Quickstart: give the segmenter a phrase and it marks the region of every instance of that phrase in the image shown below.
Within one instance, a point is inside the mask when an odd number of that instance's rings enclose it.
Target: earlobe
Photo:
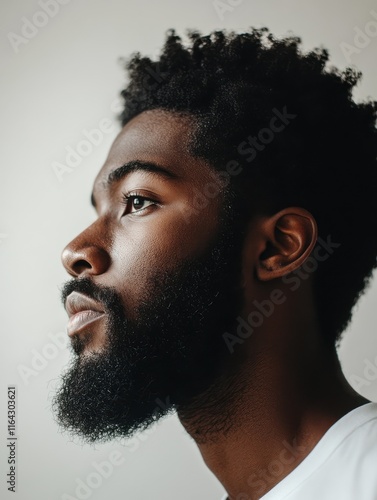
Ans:
[[[257,264],[256,274],[259,280],[266,281],[281,277],[293,271],[301,266],[310,255],[316,242],[318,234],[317,224],[311,213],[304,209],[299,207],[289,207],[279,212],[273,216],[265,219],[261,222],[260,233],[264,240]]]

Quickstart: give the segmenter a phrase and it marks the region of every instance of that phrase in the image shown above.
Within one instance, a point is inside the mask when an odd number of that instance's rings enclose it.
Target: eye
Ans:
[[[143,196],[136,192],[130,193],[123,194],[123,200],[122,202],[126,207],[123,215],[142,212],[151,206],[158,205],[156,201],[150,198]]]

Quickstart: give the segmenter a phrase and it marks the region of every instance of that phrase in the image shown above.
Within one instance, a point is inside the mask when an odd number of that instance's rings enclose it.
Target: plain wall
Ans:
[[[0,497],[27,500],[45,500],[81,498],[75,491],[80,481],[95,480],[96,464],[108,459],[114,450],[118,450],[120,464],[90,492],[90,499],[135,500],[160,499],[169,500],[219,500],[224,489],[204,464],[195,444],[186,433],[174,415],[126,444],[112,443],[93,447],[81,445],[61,434],[54,421],[50,410],[51,392],[69,358],[65,347],[52,348],[52,337],[65,332],[66,315],[60,303],[59,286],[68,278],[60,262],[61,249],[95,218],[88,201],[93,181],[118,130],[115,118],[118,94],[125,82],[125,75],[118,59],[137,50],[152,56],[158,54],[166,30],[173,27],[183,36],[185,28],[198,28],[205,34],[214,29],[228,28],[240,31],[267,25],[275,35],[294,33],[302,37],[306,50],[322,45],[330,49],[331,62],[343,68],[352,63],[365,74],[355,94],[357,98],[376,97],[377,73],[376,69],[377,37],[371,34],[368,41],[355,40],[359,45],[348,61],[344,51],[344,43],[354,45],[356,33],[377,17],[377,5],[374,1],[308,0],[223,0],[233,6],[220,18],[211,0],[159,1],[72,0],[59,7],[58,11],[33,33],[29,27],[27,43],[16,44],[14,35],[21,35],[27,19],[41,25],[45,22],[39,1],[19,0],[0,4],[2,90],[0,94],[2,135],[0,187],[1,362],[0,432],[2,449]],[[340,349],[340,358],[347,377],[362,394],[377,402],[377,377],[369,366],[377,364],[376,311],[377,285],[375,280],[357,308],[352,324],[346,333]],[[8,493],[6,482],[6,386],[15,383],[18,388],[18,490],[16,494]],[[60,183],[52,168],[53,162],[65,162],[66,147],[75,147],[84,137],[84,130],[96,129],[104,118],[111,121],[113,129]]]

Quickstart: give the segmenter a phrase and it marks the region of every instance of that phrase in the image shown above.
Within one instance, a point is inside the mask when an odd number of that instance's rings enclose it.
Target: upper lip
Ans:
[[[101,313],[105,313],[102,307],[94,300],[85,295],[78,292],[72,292],[67,298],[65,302],[65,308],[69,316],[70,317],[79,312],[88,310],[95,311]]]

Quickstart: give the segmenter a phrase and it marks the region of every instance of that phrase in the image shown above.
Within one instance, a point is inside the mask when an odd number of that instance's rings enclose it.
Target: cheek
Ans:
[[[125,284],[131,295],[139,289],[149,275],[173,268],[181,261],[201,256],[209,247],[217,232],[218,221],[213,202],[200,210],[190,210],[190,206],[186,203],[165,209],[159,209],[148,215],[142,216],[138,219],[128,220],[123,226],[119,226],[113,234],[112,255],[112,264],[108,279],[113,281],[112,286]]]

